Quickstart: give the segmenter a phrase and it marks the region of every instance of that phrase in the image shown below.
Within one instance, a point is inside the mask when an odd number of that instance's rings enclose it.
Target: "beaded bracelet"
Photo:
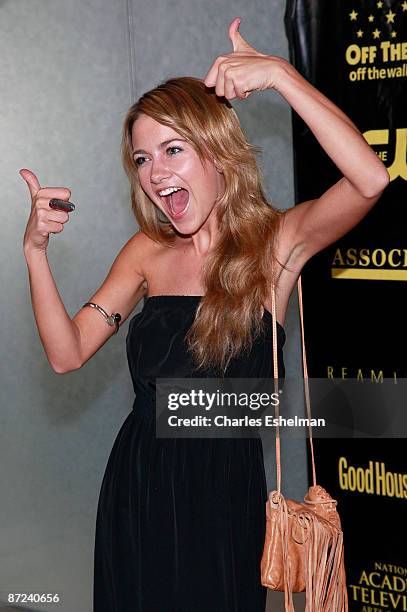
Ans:
[[[83,308],[87,306],[89,306],[98,310],[105,318],[109,326],[111,326],[115,325],[116,329],[115,333],[117,333],[119,329],[119,323],[121,320],[121,315],[118,313],[113,313],[109,316],[105,310],[103,308],[96,304],[91,302],[87,302],[81,307]]]

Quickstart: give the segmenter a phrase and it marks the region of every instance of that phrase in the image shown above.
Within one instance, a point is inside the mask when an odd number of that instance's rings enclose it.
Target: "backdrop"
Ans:
[[[406,544],[399,528],[405,521],[407,492],[406,441],[405,396],[407,371],[405,353],[407,330],[405,323],[407,266],[406,235],[407,168],[406,163],[407,37],[407,2],[400,0],[369,0],[351,5],[341,0],[287,0],[287,30],[290,41],[290,55],[298,70],[349,115],[389,170],[390,182],[377,203],[361,222],[341,239],[316,255],[304,268],[304,314],[310,376],[352,383],[353,402],[338,404],[335,419],[338,433],[349,426],[348,438],[315,440],[318,482],[337,500],[344,533],[346,570],[350,612],[389,611],[407,609]],[[296,191],[300,200],[315,197],[341,176],[297,115],[294,119],[294,136]],[[381,529],[373,528],[369,517],[382,517]],[[333,385],[329,404],[334,405]],[[314,300],[321,293],[324,300]]]

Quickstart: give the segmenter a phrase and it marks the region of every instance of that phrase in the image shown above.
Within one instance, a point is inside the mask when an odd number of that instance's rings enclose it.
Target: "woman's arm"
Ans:
[[[68,200],[71,193],[68,188],[42,188],[35,174],[25,168],[19,172],[28,185],[32,201],[31,210],[23,240],[24,252],[28,268],[31,297],[34,315],[41,341],[50,364],[56,373],[65,373],[80,368],[114,334],[114,328],[107,325],[102,315],[92,308],[81,308],[72,320],[66,310],[53,277],[47,257],[47,250],[50,233],[60,234],[69,218],[68,212],[54,211],[49,205],[50,199],[55,197]],[[128,241],[116,258],[105,281],[99,289],[88,301],[95,302],[109,313],[118,312],[122,315],[121,325],[125,321],[145,292],[145,283],[141,267],[142,257],[149,239],[139,232]]]
[[[338,107],[300,75],[298,71],[288,62],[280,57],[272,67],[275,74],[275,89],[281,94],[308,126],[322,147],[344,176],[359,193],[366,198],[374,197],[383,190],[389,181],[389,176],[385,166],[367,143],[358,129],[352,122]]]
[[[318,198],[302,203],[287,211],[285,217],[284,230],[293,247],[305,260],[341,237],[356,225],[369,211],[376,202],[389,182],[389,175],[385,166],[367,143],[360,132],[352,122],[339,108],[301,76],[289,62],[281,60],[274,65],[276,89],[286,100],[308,126],[322,147],[344,176]]]
[[[48,261],[46,252],[24,249],[28,269],[32,306],[40,338],[51,367],[56,373],[63,374],[80,368],[100,349],[115,332],[115,328],[107,325],[102,315],[92,308],[81,308],[72,319],[67,312],[55,283]],[[122,318],[119,325],[123,324],[145,293],[144,279],[138,271],[139,234],[135,234],[125,245],[116,258],[105,280],[99,289],[86,301],[95,302],[109,313],[119,312]]]
[[[62,373],[79,367],[79,340],[76,326],[72,322],[66,310],[54,280],[49,264],[46,252],[24,250],[28,270],[32,307],[40,338],[49,362],[55,372]]]
[[[254,49],[243,39],[238,31],[240,19],[236,17],[228,30],[234,49],[233,53],[218,57],[212,65],[205,79],[206,86],[214,86],[217,94],[231,99],[237,97],[244,99],[254,91],[270,89],[277,90],[305,122],[313,133],[322,147],[344,176],[318,198],[299,204],[285,213],[284,240],[289,241],[291,252],[301,253],[301,258],[305,260],[346,233],[364,217],[377,200],[389,181],[387,169],[365,140],[354,124],[338,107],[300,75],[294,67],[283,58],[261,54]]]

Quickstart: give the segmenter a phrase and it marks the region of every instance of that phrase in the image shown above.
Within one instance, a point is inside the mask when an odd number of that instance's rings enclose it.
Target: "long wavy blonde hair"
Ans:
[[[177,235],[171,223],[140,187],[137,169],[132,152],[132,126],[141,113],[175,130],[194,147],[201,160],[216,159],[223,172],[225,189],[217,208],[219,235],[216,245],[206,257],[202,272],[206,291],[197,308],[195,319],[186,337],[188,349],[193,357],[197,368],[217,370],[224,373],[230,361],[244,351],[248,353],[256,337],[264,331],[263,304],[269,298],[272,284],[275,280],[275,239],[279,221],[283,212],[274,208],[267,202],[262,185],[262,178],[254,155],[259,151],[247,142],[236,114],[228,100],[219,97],[199,79],[191,77],[171,78],[145,94],[129,109],[123,126],[122,149],[123,166],[131,184],[131,198],[132,208],[141,231],[153,240],[171,248]]]

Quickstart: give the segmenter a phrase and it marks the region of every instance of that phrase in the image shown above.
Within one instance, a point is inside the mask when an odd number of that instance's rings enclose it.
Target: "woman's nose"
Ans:
[[[154,159],[151,166],[151,171],[150,178],[152,183],[157,184],[170,176],[171,174],[169,170],[162,159]]]

